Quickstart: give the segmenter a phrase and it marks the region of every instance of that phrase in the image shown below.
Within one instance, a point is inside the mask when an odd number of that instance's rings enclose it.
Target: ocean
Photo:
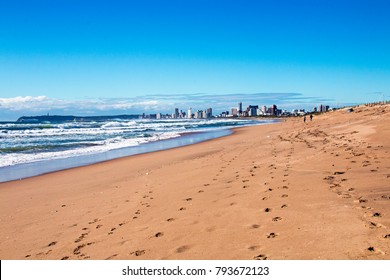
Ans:
[[[58,170],[95,163],[125,156],[149,152],[187,145],[230,134],[230,129],[236,127],[262,124],[272,122],[274,120],[233,119],[165,119],[161,120],[139,119],[112,119],[101,121],[70,121],[54,123],[44,122],[25,123],[21,122],[0,122],[0,182],[24,178]]]

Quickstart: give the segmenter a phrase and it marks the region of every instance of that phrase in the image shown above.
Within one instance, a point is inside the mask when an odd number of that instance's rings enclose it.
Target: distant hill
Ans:
[[[70,115],[66,116],[56,115],[43,115],[41,116],[23,116],[19,118],[18,118],[17,122],[24,122],[29,123],[38,122],[42,122],[59,123],[63,122],[82,121],[90,122],[93,121],[108,121],[118,119],[126,120],[127,119],[137,119],[141,116],[137,115],[124,115],[102,116],[74,116]]]

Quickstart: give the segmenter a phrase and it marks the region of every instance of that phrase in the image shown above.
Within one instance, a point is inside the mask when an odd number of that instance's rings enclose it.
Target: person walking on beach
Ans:
[[[303,118],[304,124],[306,121],[306,116],[304,116],[304,120]]]
[[[312,121],[313,116],[314,115],[310,114],[310,121]]]

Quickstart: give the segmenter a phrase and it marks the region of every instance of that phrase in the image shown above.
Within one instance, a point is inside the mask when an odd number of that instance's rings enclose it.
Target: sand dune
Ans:
[[[28,179],[0,184],[0,259],[390,259],[390,105],[378,105],[373,107],[359,106],[350,113],[344,110],[322,114],[305,123],[301,118],[291,118],[276,124],[236,129],[233,135],[190,146],[130,157],[44,175]]]

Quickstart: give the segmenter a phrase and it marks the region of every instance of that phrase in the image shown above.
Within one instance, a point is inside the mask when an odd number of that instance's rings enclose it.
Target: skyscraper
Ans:
[[[192,108],[190,108],[189,107],[188,112],[187,118],[191,119],[192,117]]]
[[[206,118],[212,118],[212,108],[208,108],[207,110],[206,108]]]
[[[175,108],[174,118],[179,118],[179,109],[177,108]]]

